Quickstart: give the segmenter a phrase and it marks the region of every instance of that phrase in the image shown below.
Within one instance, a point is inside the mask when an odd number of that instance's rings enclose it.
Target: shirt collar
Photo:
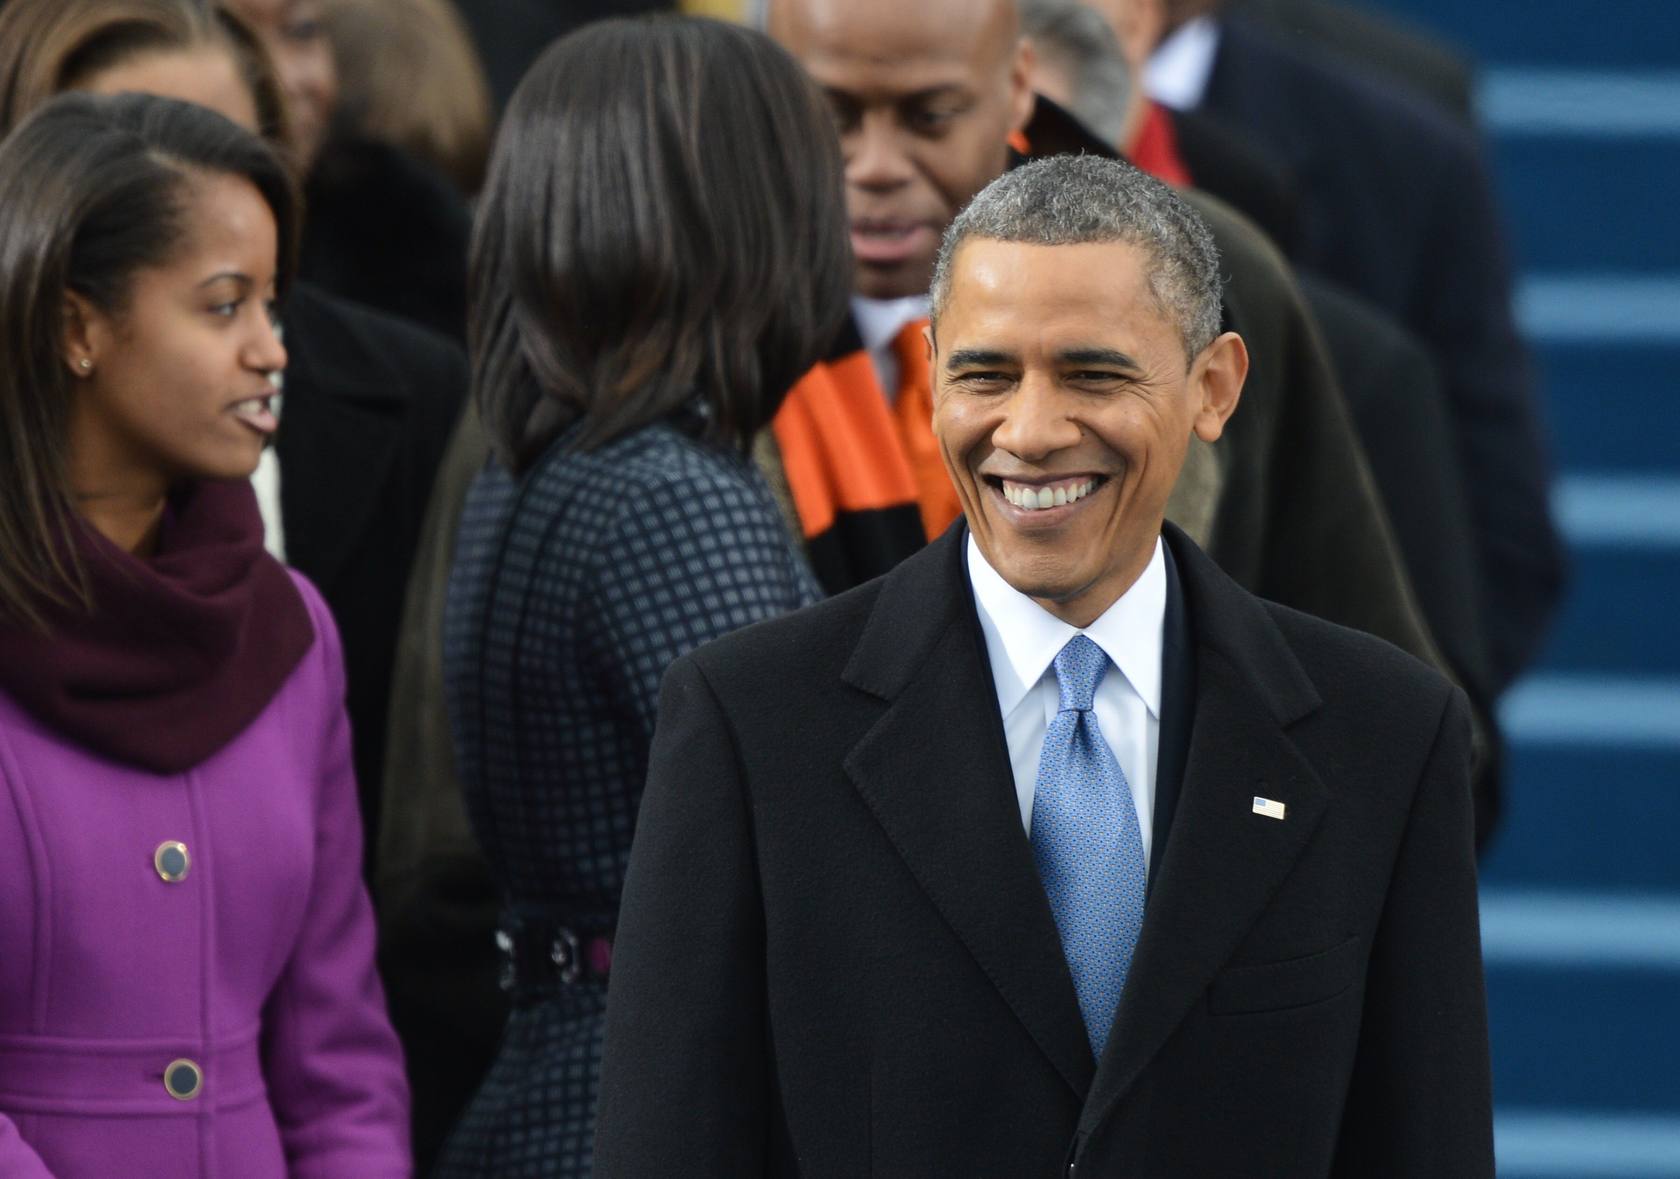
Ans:
[[[1157,538],[1152,556],[1142,575],[1112,606],[1083,631],[1055,617],[1032,599],[1010,586],[986,561],[971,533],[967,545],[967,567],[990,660],[1001,714],[1008,717],[1046,673],[1062,647],[1077,634],[1084,633],[1102,648],[1156,719],[1160,719],[1164,622],[1167,586],[1163,541]]]
[[[875,299],[855,295],[852,300],[852,308],[859,332],[866,350],[873,352],[888,348],[905,325],[915,320],[928,318],[931,302],[928,294],[892,299]]]
[[[1204,97],[1216,59],[1220,41],[1220,28],[1214,16],[1203,16],[1187,22],[1162,41],[1148,60],[1144,73],[1144,88],[1149,97],[1165,106],[1178,110],[1191,110],[1200,105]]]

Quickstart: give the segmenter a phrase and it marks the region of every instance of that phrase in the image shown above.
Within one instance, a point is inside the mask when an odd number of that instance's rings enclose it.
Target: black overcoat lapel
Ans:
[[[1173,817],[1120,1008],[1081,1120],[1081,1133],[1091,1134],[1121,1099],[1236,950],[1311,839],[1330,797],[1326,788],[1287,734],[1288,727],[1320,706],[1319,695],[1264,606],[1234,583],[1170,524],[1165,530],[1178,564],[1195,654],[1196,701],[1188,756]],[[1283,821],[1253,813],[1256,796],[1284,803]]]
[[[959,520],[942,538],[889,574],[845,674],[847,682],[889,703],[886,711],[844,760],[845,771],[927,896],[1076,1095],[1085,1098],[1095,1067],[1058,935],[1022,825],[993,684],[965,567],[966,531]]]

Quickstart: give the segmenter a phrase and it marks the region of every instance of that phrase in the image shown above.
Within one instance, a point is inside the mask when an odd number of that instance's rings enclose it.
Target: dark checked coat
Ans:
[[[588,454],[570,452],[563,437],[520,479],[493,465],[471,487],[461,521],[445,616],[444,662],[449,710],[469,815],[508,908],[594,935],[611,934],[645,773],[660,679],[670,661],[708,640],[814,601],[819,593],[769,491],[750,460],[694,441],[670,424],[643,428]],[[537,1003],[514,1006],[495,1062],[447,1147],[436,1175],[452,1178],[588,1177],[605,994],[603,982],[584,979]]]
[[[1020,819],[993,683],[963,561],[962,525],[882,579],[796,615],[735,634],[677,662],[667,674],[644,802],[622,903],[603,1070],[595,1175],[600,1179],[720,1179],[961,1176],[965,1179],[1185,1179],[1202,1176],[1475,1179],[1492,1176],[1491,1098],[1470,815],[1467,708],[1461,691],[1388,644],[1252,597],[1169,525],[1185,627],[1179,643],[1167,613],[1153,875],[1140,939],[1105,1053],[1093,1060],[1061,945]],[[1256,795],[1284,804],[1282,820],[1253,812]]]

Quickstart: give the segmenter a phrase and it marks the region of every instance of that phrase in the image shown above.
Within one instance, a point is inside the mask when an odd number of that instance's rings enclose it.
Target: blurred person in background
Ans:
[[[1486,842],[1499,809],[1497,729],[1481,614],[1476,605],[1474,542],[1449,408],[1432,360],[1419,341],[1380,309],[1326,279],[1301,271],[1295,277],[1321,331],[1431,633],[1473,705],[1488,748],[1475,779],[1478,839]],[[1034,48],[1033,82],[1040,94],[1056,100],[1099,136],[1097,143],[1067,143],[1066,149],[1102,153],[1117,147],[1141,167],[1169,183],[1200,186],[1209,175],[1213,192],[1247,213],[1266,180],[1265,166],[1236,139],[1204,133],[1205,119],[1161,108],[1143,93],[1140,80],[1159,0],[1104,0],[1105,11],[1136,32],[1129,55],[1104,16],[1084,0],[1022,0],[1024,29]]]
[[[318,585],[343,635],[353,747],[370,852],[376,844],[387,705],[398,619],[422,514],[440,455],[465,397],[466,359],[451,342],[404,321],[351,304],[300,281],[289,290],[281,314],[289,356],[277,434],[255,476],[269,549]],[[61,89],[150,92],[200,103],[250,129],[264,129],[279,149],[285,144],[285,106],[260,45],[236,19],[194,0],[12,0],[0,14],[0,133]]]
[[[445,1150],[436,1172],[443,1179],[588,1176],[614,926],[653,731],[658,685],[668,663],[710,639],[816,601],[820,593],[749,450],[753,440],[841,324],[851,281],[838,147],[823,103],[796,63],[761,34],[712,20],[670,17],[596,23],[549,48],[519,88],[503,121],[476,221],[472,257],[474,398],[497,458],[473,483],[460,523],[446,611],[444,666],[458,765],[470,813],[505,902],[500,937],[514,1007],[495,1062]]]
[[[1478,597],[1493,693],[1501,693],[1534,657],[1562,593],[1566,563],[1549,504],[1550,464],[1526,349],[1516,329],[1505,235],[1476,137],[1435,103],[1367,68],[1357,70],[1326,53],[1307,51],[1217,0],[1167,0],[1162,39],[1151,56],[1144,83],[1156,101],[1217,117],[1289,169],[1301,201],[1297,262],[1361,294],[1405,324],[1431,351],[1446,389],[1474,535]]]
[[[327,0],[327,25],[340,84],[336,120],[343,133],[393,145],[448,177],[465,197],[476,194],[483,182],[491,134],[490,94],[484,71],[463,21],[451,0]]]
[[[459,340],[465,333],[465,261],[470,219],[463,196],[446,177],[393,143],[365,136],[339,125],[336,118],[342,85],[329,32],[327,0],[218,0],[219,4],[246,21],[259,38],[273,63],[285,96],[309,214],[300,251],[300,276],[338,295],[404,317]],[[471,93],[458,96],[460,103],[472,102]]]
[[[272,377],[287,364],[271,311],[291,280],[297,209],[290,175],[258,138],[199,105],[144,96],[69,96],[45,104],[0,143],[0,328],[8,358],[0,393],[0,790],[9,795],[0,922],[0,1005],[0,1172],[14,1178],[408,1176],[408,1114],[400,1051],[385,1014],[374,966],[374,926],[360,871],[361,840],[336,628],[318,593],[268,555],[250,476],[275,425]]]

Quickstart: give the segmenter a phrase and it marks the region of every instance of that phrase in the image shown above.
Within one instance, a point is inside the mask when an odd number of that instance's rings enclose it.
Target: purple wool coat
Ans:
[[[74,746],[0,692],[0,1179],[377,1179],[410,1175],[407,1092],[399,1046],[388,1022],[374,964],[374,924],[360,872],[361,833],[344,705],[345,688],[337,630],[315,590],[295,574],[318,638],[257,720],[225,747],[185,774],[163,776],[110,761]]]

